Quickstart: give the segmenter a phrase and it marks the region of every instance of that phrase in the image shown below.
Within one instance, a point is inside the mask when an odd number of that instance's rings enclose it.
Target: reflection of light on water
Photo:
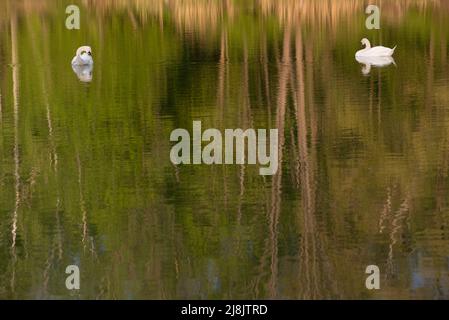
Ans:
[[[14,293],[15,281],[15,264],[17,259],[16,252],[17,225],[18,217],[18,210],[20,203],[20,185],[19,162],[19,143],[18,139],[19,131],[18,124],[19,126],[19,84],[18,61],[17,34],[17,19],[15,15],[11,17],[11,38],[12,48],[11,46],[12,54],[13,78],[13,95],[14,105],[13,109],[14,119],[14,171],[15,200],[15,204],[12,221],[12,228],[11,232],[12,236],[12,242],[11,247],[12,251],[13,267],[11,279],[11,288]]]
[[[399,240],[400,234],[406,223],[404,222],[407,218],[409,214],[409,198],[408,193],[406,197],[401,204],[400,208],[397,210],[392,219],[391,227],[390,240],[387,263],[388,271],[390,273],[394,273],[393,266],[394,250],[393,252],[394,247],[400,239]]]
[[[411,285],[412,289],[416,289],[421,288],[425,286],[425,281],[423,277],[419,271],[413,271],[412,274],[412,283]]]

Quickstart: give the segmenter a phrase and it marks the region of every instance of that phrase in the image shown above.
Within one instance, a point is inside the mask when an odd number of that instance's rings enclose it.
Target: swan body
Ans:
[[[356,52],[355,56],[358,57],[388,57],[392,56],[396,48],[396,45],[394,48],[390,48],[382,46],[371,47],[371,45],[368,39],[364,38],[361,41],[362,45],[365,45],[365,48]]]
[[[72,66],[78,66],[91,65],[93,64],[92,51],[90,47],[88,46],[83,46],[79,48],[78,48],[75,56],[72,60]]]
[[[93,64],[82,65],[78,65],[72,64],[72,69],[77,76],[80,81],[83,82],[87,83],[92,81],[93,68]]]
[[[367,76],[370,72],[372,66],[380,68],[385,67],[391,64],[395,64],[393,57],[389,56],[356,56],[356,59],[359,63],[364,65],[362,68],[362,73]]]

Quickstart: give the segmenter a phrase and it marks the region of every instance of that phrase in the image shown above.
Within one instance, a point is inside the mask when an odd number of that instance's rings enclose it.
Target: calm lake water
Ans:
[[[354,0],[331,1],[283,0],[219,1],[205,0],[105,1],[19,0],[0,3],[0,298],[176,299],[250,299],[257,298],[308,299],[449,298],[449,5],[447,1],[382,1],[381,30],[366,30],[365,2]],[[191,129],[193,120],[201,120],[203,128],[279,128],[279,168],[275,176],[259,176],[258,165],[173,165],[170,160],[170,132],[177,128]],[[365,36],[375,45],[397,46],[393,63],[382,68],[360,64],[353,56]],[[91,45],[95,62],[90,81],[90,70],[76,74],[69,63],[80,45]],[[81,268],[81,290],[70,291],[65,288],[66,266],[75,264]],[[78,4],[81,11],[81,30],[65,29],[66,5]],[[380,290],[367,290],[365,268],[374,264],[380,268]]]

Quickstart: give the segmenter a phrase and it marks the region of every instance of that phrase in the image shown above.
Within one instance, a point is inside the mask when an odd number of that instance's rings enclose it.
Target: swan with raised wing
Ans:
[[[355,56],[358,57],[388,57],[392,56],[396,48],[396,45],[394,48],[390,48],[382,46],[378,46],[372,47],[368,39],[364,38],[360,41],[365,47],[365,48],[356,52]]]

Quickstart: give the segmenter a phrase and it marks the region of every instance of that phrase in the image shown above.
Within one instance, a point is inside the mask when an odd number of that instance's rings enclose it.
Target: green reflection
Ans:
[[[449,66],[448,62],[449,8],[444,1],[407,1],[382,4],[381,30],[365,30],[364,1],[344,0],[334,2],[274,0],[102,1],[20,0],[0,2],[0,298],[158,298],[232,298],[449,298],[449,220]],[[193,120],[201,120],[204,128],[279,128],[279,172],[273,177],[261,177],[255,165],[173,166],[169,160],[171,130],[178,128],[191,128]],[[395,65],[373,69],[366,76],[353,56],[364,36],[377,45],[396,46]],[[81,83],[69,64],[77,48],[84,44],[92,46],[95,63],[90,83]],[[81,266],[81,290],[70,293],[65,287],[65,267],[71,263]],[[381,267],[381,291],[368,291],[365,287],[365,268],[372,263]],[[81,30],[65,29],[65,7],[73,3],[81,8]]]

